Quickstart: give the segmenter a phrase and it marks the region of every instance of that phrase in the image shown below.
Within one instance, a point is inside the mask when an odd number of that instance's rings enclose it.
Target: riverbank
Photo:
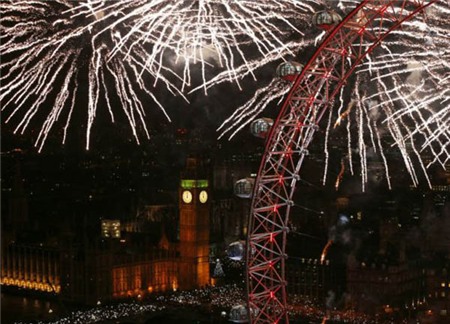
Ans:
[[[109,324],[188,324],[229,323],[229,313],[232,307],[239,304],[245,304],[243,289],[235,285],[212,287],[190,291],[173,292],[163,295],[151,295],[143,299],[123,301],[119,303],[100,305],[85,309],[76,309],[69,312],[67,306],[64,310],[54,301],[34,300],[27,297],[11,296],[2,296],[2,324],[29,324],[34,323],[45,324],[88,324],[92,323]],[[307,298],[296,297],[291,300],[295,304],[288,307],[291,323],[314,324],[326,323],[330,324],[351,323],[355,324],[388,323],[352,311],[327,310]],[[18,314],[22,317],[13,317]],[[403,320],[398,323],[405,323]]]

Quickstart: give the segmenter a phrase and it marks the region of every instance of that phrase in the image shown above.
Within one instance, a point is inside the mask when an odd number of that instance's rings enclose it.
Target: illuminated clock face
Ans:
[[[199,195],[199,199],[201,203],[206,203],[207,199],[208,199],[208,195],[206,191],[202,190],[204,191],[201,191]]]
[[[182,192],[182,198],[184,203],[190,203],[192,200],[192,193],[190,191],[186,190]]]

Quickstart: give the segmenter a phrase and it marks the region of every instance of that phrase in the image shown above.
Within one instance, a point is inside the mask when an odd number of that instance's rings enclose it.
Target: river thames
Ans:
[[[63,307],[55,300],[44,300],[32,297],[28,297],[5,293],[1,292],[1,324],[7,324],[19,321],[26,322],[49,321],[64,313]]]

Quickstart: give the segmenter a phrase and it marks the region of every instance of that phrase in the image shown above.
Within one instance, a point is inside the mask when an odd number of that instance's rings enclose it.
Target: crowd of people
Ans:
[[[150,318],[156,314],[170,311],[181,307],[186,308],[190,307],[221,315],[224,321],[228,321],[231,308],[237,305],[246,305],[245,297],[243,288],[235,284],[219,286],[210,286],[189,291],[175,291],[170,293],[158,295],[151,295],[137,300],[107,305],[98,305],[90,309],[74,311],[67,316],[51,321],[37,321],[38,324],[48,323],[57,324],[83,324],[111,322],[113,320],[118,323],[124,322],[134,317]],[[288,308],[288,313],[293,323],[302,323],[306,320],[310,323],[347,323],[360,324],[383,323],[378,319],[372,318],[367,315],[350,310],[341,310],[329,309],[306,297],[300,296],[290,296],[290,304]],[[18,322],[15,324],[29,324],[22,322]]]

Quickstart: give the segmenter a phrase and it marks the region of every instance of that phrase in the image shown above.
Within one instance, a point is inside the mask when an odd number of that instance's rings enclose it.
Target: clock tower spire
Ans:
[[[181,289],[190,289],[204,286],[210,283],[209,254],[210,211],[209,194],[209,183],[205,167],[198,158],[187,158],[186,167],[181,176],[179,188],[179,206],[180,228],[180,255],[181,259],[180,268],[180,278],[179,283]]]

